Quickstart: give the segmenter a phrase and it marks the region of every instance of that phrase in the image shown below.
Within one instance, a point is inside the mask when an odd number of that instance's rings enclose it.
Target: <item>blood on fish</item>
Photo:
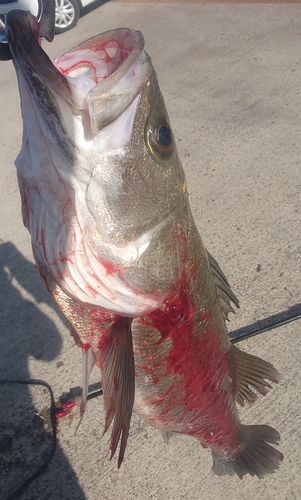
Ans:
[[[212,314],[208,312],[206,312],[201,315],[200,320],[203,323],[209,323],[212,319]]]
[[[164,307],[149,314],[147,318],[142,320],[145,325],[150,321],[153,327],[161,334],[162,338],[158,344],[168,337],[172,342],[172,347],[166,358],[167,366],[167,376],[171,374],[180,376],[183,383],[184,392],[183,401],[187,412],[195,415],[191,428],[187,433],[202,440],[229,449],[236,445],[237,435],[237,427],[235,423],[236,414],[233,410],[233,404],[228,404],[232,394],[229,390],[229,399],[226,394],[221,402],[220,396],[222,389],[219,382],[228,375],[229,367],[226,353],[220,350],[220,339],[215,330],[217,326],[211,324],[212,314],[206,311],[200,316],[199,327],[200,333],[198,333],[198,326],[195,322],[195,305],[188,294],[184,276],[182,278],[178,293],[172,297],[167,298]],[[158,422],[168,420],[167,414],[172,407],[172,400],[170,405],[165,403],[158,417]],[[206,425],[198,426],[198,417],[203,419],[202,415],[206,415],[206,421],[210,422],[210,429]],[[143,365],[142,370],[148,371],[154,380],[154,372]],[[170,398],[174,400],[174,395],[170,391]],[[160,403],[156,401],[155,405],[159,407]],[[163,394],[166,401],[167,395]]]
[[[102,323],[104,323],[112,321],[113,316],[114,318],[113,314],[106,311],[102,310],[98,308],[91,308],[90,311],[90,318],[91,322]]]
[[[120,272],[124,269],[122,266],[117,266],[112,262],[106,260],[102,258],[98,257],[98,260],[102,265],[105,269],[106,273],[107,276],[112,275],[115,273]]]
[[[98,79],[97,72],[95,65],[90,61],[86,60],[82,60],[75,63],[71,66],[66,69],[65,69],[61,67],[60,68],[61,73],[68,75],[74,68],[85,66],[83,65],[89,66],[93,69],[94,81],[96,85],[98,83]]]
[[[63,257],[59,257],[61,258],[59,259],[61,263],[67,262],[71,262],[69,263],[73,264],[73,261],[67,256]],[[61,252],[58,253],[61,255]]]
[[[107,75],[99,77],[97,73],[97,59],[96,64],[91,61],[86,59],[82,59],[74,63],[67,68],[65,68],[59,65],[60,72],[65,75],[69,75],[70,72],[77,68],[85,66],[92,68],[93,72],[93,80],[96,85],[100,79],[104,79],[111,75],[123,62],[128,56],[133,49],[124,49],[121,43],[117,40],[113,40],[115,39],[109,41],[102,44],[98,44],[94,45],[89,48],[90,51],[95,53],[99,61],[103,61],[106,65],[113,64],[115,69],[108,71]],[[112,58],[108,53],[108,49],[115,49],[115,52]],[[100,57],[103,53],[106,57]],[[115,60],[117,55],[118,62]]]
[[[90,295],[91,296],[94,298],[96,298],[98,294],[98,293],[94,288],[87,284],[86,283],[85,287],[87,291]]]
[[[146,324],[150,320],[151,324],[159,331],[162,337],[157,343],[161,343],[165,338],[170,336],[171,329],[178,326],[193,316],[193,304],[189,303],[186,288],[185,278],[183,276],[180,283],[178,294],[168,297],[163,304],[162,308],[155,311],[149,314],[147,319],[143,318],[141,323]]]
[[[81,347],[84,352],[87,352],[90,348],[91,347],[90,343],[85,342],[81,344]]]

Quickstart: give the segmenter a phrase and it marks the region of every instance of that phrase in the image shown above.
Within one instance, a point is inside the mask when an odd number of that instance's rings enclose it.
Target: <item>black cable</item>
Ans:
[[[10,384],[33,385],[38,385],[43,386],[47,388],[50,394],[51,402],[50,409],[50,418],[52,429],[52,446],[49,454],[47,458],[41,466],[19,487],[5,500],[14,500],[18,498],[24,491],[39,475],[43,473],[49,464],[53,457],[56,449],[56,439],[57,431],[55,413],[55,405],[54,396],[51,387],[45,382],[41,380],[30,379],[28,380],[14,380],[0,379],[0,385]]]
[[[240,341],[245,340],[259,334],[272,329],[279,327],[296,320],[301,319],[301,303],[299,303],[289,308],[289,309],[268,317],[242,328],[229,333],[231,343],[236,343]]]

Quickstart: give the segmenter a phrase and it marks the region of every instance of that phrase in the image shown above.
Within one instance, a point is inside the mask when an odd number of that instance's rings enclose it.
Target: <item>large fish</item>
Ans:
[[[118,466],[122,462],[128,436],[132,411],[168,436],[173,433],[191,435],[213,451],[213,472],[263,477],[278,468],[283,455],[270,444],[278,444],[279,432],[266,425],[242,425],[239,420],[236,403],[255,402],[258,393],[265,394],[270,387],[269,381],[278,382],[278,373],[272,365],[237,348],[230,344],[225,322],[232,309],[231,302],[238,306],[238,302],[218,264],[204,248],[189,207],[185,178],[177,152],[167,113],[150,58],[144,50],[144,41],[141,32],[124,29],[117,29],[89,39],[52,62],[40,46],[38,22],[29,13],[14,11],[7,16],[7,34],[18,78],[24,127],[22,149],[16,161],[22,204],[23,220],[30,233],[36,265],[49,291],[71,324],[71,332],[83,352],[83,400],[80,413],[84,412],[89,376],[95,363],[100,367],[106,416],[105,431],[112,423],[111,446],[112,457],[120,443]]]

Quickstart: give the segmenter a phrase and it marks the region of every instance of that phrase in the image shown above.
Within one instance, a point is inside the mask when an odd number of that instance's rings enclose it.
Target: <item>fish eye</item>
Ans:
[[[168,122],[165,117],[157,118],[149,130],[148,137],[148,141],[151,148],[154,152],[162,158],[166,159],[170,157],[173,151],[173,135],[170,126]]]

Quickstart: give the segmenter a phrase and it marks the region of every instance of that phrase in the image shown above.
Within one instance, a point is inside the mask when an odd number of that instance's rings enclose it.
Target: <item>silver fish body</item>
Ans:
[[[261,477],[274,471],[283,457],[272,445],[279,441],[279,433],[269,426],[245,426],[240,423],[235,403],[253,402],[258,397],[254,391],[265,394],[270,385],[267,380],[277,382],[278,374],[273,366],[230,345],[225,320],[237,300],[217,263],[206,250],[197,231],[189,206],[185,177],[177,152],[168,116],[150,58],[143,49],[144,41],[140,32],[124,29],[105,33],[84,42],[52,62],[39,45],[37,23],[28,13],[10,13],[7,23],[7,33],[18,77],[24,126],[22,149],[16,161],[22,204],[23,220],[30,233],[37,267],[48,289],[70,322],[72,335],[83,350],[84,393],[81,411],[84,412],[89,375],[95,363],[100,366],[106,414],[105,431],[112,423],[111,450],[113,456],[120,441],[119,466],[123,460],[133,408],[141,417],[165,433],[184,433],[199,439],[202,445],[213,450],[215,473],[236,473],[241,477],[247,473]]]

